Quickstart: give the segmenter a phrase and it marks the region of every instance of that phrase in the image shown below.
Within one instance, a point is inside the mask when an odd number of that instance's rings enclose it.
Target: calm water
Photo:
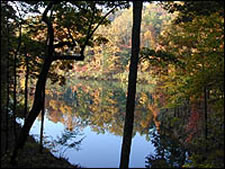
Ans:
[[[126,100],[126,84],[114,82],[79,81],[69,82],[63,87],[48,86],[48,90],[46,92],[46,112],[44,128],[44,132],[45,140],[58,140],[66,130],[73,137],[68,143],[79,142],[79,145],[75,148],[68,149],[68,147],[60,145],[54,146],[49,142],[45,145],[52,146],[53,153],[57,156],[62,156],[68,158],[69,162],[80,165],[83,167],[104,168],[105,167],[118,168],[119,166],[125,110]],[[141,86],[139,85],[137,90],[136,107],[134,129],[134,135],[132,143],[130,163],[130,167],[137,167],[141,168],[145,167],[146,156],[150,154],[154,155],[154,147],[150,140],[151,136],[148,132],[155,126],[156,120],[156,112],[154,112],[153,101],[151,94],[152,89],[151,86]],[[38,138],[40,131],[40,119],[37,119],[30,133]]]

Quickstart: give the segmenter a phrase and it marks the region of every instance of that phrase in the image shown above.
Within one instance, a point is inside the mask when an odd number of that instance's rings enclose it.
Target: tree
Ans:
[[[9,71],[8,67],[9,63],[9,34],[9,25],[8,20],[10,16],[9,13],[10,8],[8,6],[6,2],[1,2],[1,7],[4,7],[2,11],[1,9],[1,129],[4,128],[6,128],[7,129],[5,133],[5,151],[7,151],[8,147],[8,114],[7,110],[9,106]]]
[[[15,112],[13,112],[13,118],[14,120],[11,120],[11,114],[10,116],[9,112],[12,106],[11,102],[12,103],[15,108],[16,104],[15,100],[16,98],[14,94],[14,102],[10,99],[12,87],[16,88],[16,84],[12,81],[14,77],[14,81],[16,79],[15,72],[15,66],[12,64],[18,62],[14,59],[12,58],[16,56],[15,50],[14,49],[18,47],[16,35],[18,21],[18,17],[15,14],[16,12],[9,3],[10,2],[5,1],[1,3],[1,9],[2,7],[1,14],[1,130],[6,133],[5,134],[5,140],[3,139],[5,143],[5,149],[7,152],[8,146],[8,142],[9,130],[12,129],[8,126],[12,125],[13,126],[13,130],[12,132],[15,137],[16,132],[15,127],[16,127],[15,123]],[[10,122],[14,122],[11,125]],[[14,76],[13,78],[13,74],[14,72]]]
[[[166,9],[168,12],[172,13],[177,12],[179,13],[175,20],[175,23],[178,24],[184,22],[189,22],[193,20],[196,16],[209,16],[213,13],[220,11],[220,16],[222,16],[224,15],[221,9],[224,9],[224,1],[192,1],[178,2],[180,1],[175,2],[171,2],[167,1],[169,2],[160,2],[162,3],[162,7]]]
[[[216,164],[215,160],[221,161],[223,151],[224,143],[220,141],[225,139],[222,137],[214,137],[219,135],[218,133],[224,132],[224,127],[222,127],[224,116],[224,104],[221,103],[224,102],[224,25],[224,7],[220,5],[224,2],[221,1],[213,2],[212,1],[197,2],[169,2],[169,10],[178,11],[176,21],[161,33],[161,51],[157,51],[157,52],[149,50],[150,56],[149,54],[151,65],[156,66],[160,72],[159,74],[161,77],[158,82],[159,87],[162,92],[166,93],[167,107],[172,107],[183,106],[187,103],[190,108],[188,121],[186,124],[186,131],[189,135],[186,141],[191,149],[192,154],[189,158],[194,161],[186,166],[205,167],[221,166],[225,165],[220,162]],[[168,54],[163,58],[159,56],[160,60],[158,60],[157,55],[159,52]],[[213,119],[217,118],[218,122],[213,125],[215,127],[210,127]],[[169,57],[169,53],[171,54],[173,62],[168,62]],[[156,62],[160,61],[160,63],[155,65]],[[209,9],[209,6],[213,6],[214,7]]]
[[[123,2],[92,2],[81,1],[77,2],[71,2],[70,4],[66,2],[41,2],[35,5],[41,5],[46,7],[42,15],[42,21],[46,24],[47,28],[47,47],[45,52],[45,56],[39,56],[43,58],[43,63],[42,68],[37,81],[36,86],[34,102],[31,110],[29,113],[15,146],[11,160],[12,163],[14,163],[19,149],[23,148],[24,144],[29,133],[31,127],[44,105],[44,92],[48,74],[51,65],[54,61],[61,60],[68,60],[83,61],[86,47],[92,45],[93,35],[100,25],[108,23],[106,17],[116,9],[120,6],[128,6]],[[63,36],[59,37],[55,36],[56,30],[64,31],[64,36],[70,37],[65,42]],[[65,54],[62,51],[63,47],[72,50],[77,53],[75,55]],[[102,6],[106,5],[108,10],[106,14],[102,16],[102,9],[98,8],[98,4]],[[83,21],[76,22],[77,16],[80,20],[80,15]],[[55,41],[60,41],[56,44]],[[73,30],[75,32],[70,32]],[[50,13],[50,16],[47,14]],[[77,38],[76,40],[73,38]]]
[[[130,67],[129,77],[128,88],[128,92],[126,106],[126,112],[124,129],[123,138],[122,148],[120,164],[120,168],[128,168],[129,163],[129,159],[131,146],[133,130],[134,115],[135,105],[136,85],[139,55],[140,45],[140,39],[141,23],[143,2],[141,1],[134,1],[133,4],[133,19],[132,40],[132,53]]]

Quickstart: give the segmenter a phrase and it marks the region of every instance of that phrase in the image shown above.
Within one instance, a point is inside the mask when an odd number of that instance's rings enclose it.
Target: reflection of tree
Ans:
[[[82,141],[83,141],[85,137],[80,138],[81,134],[82,135],[79,130],[79,128],[74,129],[76,130],[71,131],[66,129],[61,135],[60,138],[58,135],[56,139],[52,139],[52,140],[47,142],[46,146],[50,149],[51,149],[51,151],[56,153],[57,152],[59,157],[64,158],[65,154],[65,152],[69,149],[74,149],[78,151],[79,149],[80,151],[80,145]]]
[[[152,138],[151,141],[155,147],[155,153],[154,155],[150,155],[146,157],[146,167],[149,168],[173,168],[180,167],[185,163],[187,152],[183,146],[176,137],[168,129],[161,126],[160,128],[160,132],[158,132],[156,128],[153,128],[150,133]]]
[[[126,89],[121,84],[117,83],[104,82],[100,83],[93,82],[89,83],[83,82],[86,84],[78,83],[72,86],[66,85],[64,89],[60,88],[55,91],[52,87],[47,91],[46,102],[46,108],[48,108],[48,118],[55,122],[61,122],[66,125],[68,130],[72,131],[75,126],[79,126],[83,128],[89,125],[93,131],[100,133],[108,132],[112,133],[116,135],[122,135],[125,111],[126,99]],[[152,109],[148,108],[153,104],[152,95],[149,93],[150,89],[148,88],[145,90],[141,89],[141,90],[138,89],[136,101],[137,107],[135,114],[134,135],[137,131],[141,134],[147,134],[153,120],[155,121],[155,115],[152,114]]]
[[[209,122],[209,138],[205,141],[204,133],[204,129],[198,127],[202,122],[196,113],[196,108],[191,107],[191,109],[180,107],[175,107],[172,111],[169,109],[165,112],[161,111],[158,117],[160,121],[160,128],[155,127],[154,130],[150,130],[150,134],[151,140],[155,147],[155,154],[152,154],[147,157],[146,167],[151,168],[162,168],[181,167],[194,168],[192,167],[201,168],[224,168],[224,121],[218,117],[224,116],[224,113],[218,112],[214,114],[211,114]],[[187,115],[187,111],[194,111],[188,117]],[[207,149],[205,148],[207,145]]]

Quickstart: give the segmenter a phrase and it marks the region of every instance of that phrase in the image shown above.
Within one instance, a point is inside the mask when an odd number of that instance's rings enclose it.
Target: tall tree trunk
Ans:
[[[208,144],[207,146],[208,132],[208,122],[207,124],[208,118],[208,103],[207,92],[207,88],[205,85],[204,90],[204,107],[205,121],[205,140],[206,146],[205,144],[206,153],[208,150],[208,146],[207,148]]]
[[[29,73],[29,63],[26,49],[25,51],[25,56],[26,68],[25,83],[25,92],[24,93],[25,101],[24,105],[25,103],[24,108],[24,119],[26,119],[28,108],[28,87]]]
[[[140,47],[140,32],[141,28],[142,8],[143,6],[142,1],[133,1],[133,20],[132,41],[132,52],[130,68],[129,76],[128,89],[128,93],[126,107],[126,113],[124,129],[123,137],[122,148],[120,163],[120,168],[128,168],[129,164],[129,159],[131,146],[133,129],[134,114],[135,106],[136,85],[137,77],[138,64]]]
[[[7,95],[6,100],[7,98],[6,102],[6,106],[5,115],[6,130],[4,131],[6,131],[5,135],[6,139],[5,141],[6,141],[5,151],[9,150],[8,149],[8,138],[9,122],[9,100],[10,90],[10,86],[9,81],[10,83],[9,76],[9,50],[8,48],[7,61],[7,65],[6,63],[7,67],[6,74],[7,83],[6,87],[7,85]]]
[[[204,128],[205,144],[205,149],[206,153],[208,150],[207,140],[208,136],[208,122],[207,124],[208,118],[208,100],[207,96],[208,98],[207,93],[207,84],[205,84],[203,89],[204,99],[204,125],[203,129]],[[205,60],[203,60],[202,67],[202,71],[205,73],[206,72],[206,68],[204,67],[206,67]],[[203,75],[205,76],[205,74]]]
[[[45,89],[43,90],[43,95],[44,100],[43,103],[44,101],[43,105],[42,112],[41,116],[42,114],[41,118],[41,122],[40,137],[40,151],[39,149],[40,153],[42,153],[43,147],[43,136],[44,126],[44,122],[45,108]]]
[[[15,143],[17,141],[17,137],[16,122],[16,115],[17,99],[16,91],[17,89],[17,71],[16,73],[17,69],[17,56],[20,50],[21,45],[22,31],[22,25],[19,25],[19,37],[17,49],[14,55],[13,73],[14,78],[13,87],[14,85],[13,96],[13,101],[14,99],[13,104],[13,126],[15,139]]]
[[[17,59],[17,52],[16,52],[14,57],[13,72],[13,78],[14,76],[13,83],[13,128],[15,140],[15,143],[17,138],[16,123],[16,110],[17,100],[16,96],[17,82],[17,76],[16,69],[17,63],[16,65]]]
[[[9,122],[9,105],[10,95],[9,97],[10,93],[10,74],[9,76],[10,70],[10,66],[9,62],[10,64],[9,48],[10,41],[9,40],[9,28],[7,23],[8,34],[7,43],[8,44],[7,47],[8,45],[7,50],[7,70],[6,72],[7,76],[6,74],[7,78],[7,95],[6,110],[6,118],[5,116],[6,120],[6,148],[5,148],[7,152],[8,148],[8,138]]]
[[[43,91],[45,88],[46,83],[47,79],[47,75],[52,62],[51,60],[47,59],[44,62],[43,66],[38,79],[36,86],[35,96],[33,106],[27,118],[26,118],[24,126],[23,126],[21,131],[17,142],[11,159],[11,163],[15,163],[15,159],[17,155],[18,150],[21,149],[22,149],[29,134],[30,129],[32,126],[36,118],[40,112],[43,107],[44,101],[43,103],[44,99]]]
[[[9,38],[9,24],[5,22],[2,26],[1,24],[1,36],[2,34],[1,43],[1,49],[2,47],[1,54],[1,129],[4,129],[5,131],[5,149],[1,152],[5,151],[5,153],[8,149],[8,142],[9,118],[9,95],[9,86],[10,88],[9,79],[9,43],[10,45]],[[8,17],[6,17],[6,22],[8,22]],[[3,17],[0,18],[3,20]],[[6,24],[6,27],[5,26],[5,25],[3,25]]]

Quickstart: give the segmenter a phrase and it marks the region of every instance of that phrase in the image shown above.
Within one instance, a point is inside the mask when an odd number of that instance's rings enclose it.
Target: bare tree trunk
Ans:
[[[7,76],[6,74],[7,78],[7,99],[6,103],[5,118],[6,128],[5,132],[6,131],[5,135],[6,139],[5,141],[6,141],[5,151],[9,150],[8,149],[8,137],[9,123],[8,124],[9,120],[9,115],[8,117],[9,113],[9,97],[10,91],[9,76],[9,52],[8,50],[7,59],[7,70],[6,72]]]
[[[40,151],[39,149],[40,153],[42,153],[43,147],[43,136],[44,126],[44,122],[45,108],[45,89],[43,90],[43,95],[44,100],[43,103],[44,101],[43,105],[42,112],[41,116],[42,114],[41,118],[41,122],[40,137]]]
[[[28,109],[28,87],[29,73],[29,63],[26,48],[25,50],[25,54],[26,68],[25,83],[25,90],[24,94],[25,98],[25,102],[24,105],[25,103],[24,108],[24,118],[25,120],[27,115]]]
[[[13,103],[13,127],[15,139],[15,143],[17,141],[17,137],[16,122],[16,114],[17,98],[16,94],[17,90],[16,92],[17,88],[17,71],[16,73],[17,67],[17,54],[19,53],[21,44],[22,28],[21,24],[20,26],[19,24],[19,37],[17,49],[14,55],[14,59],[13,72],[14,80],[13,85],[14,83],[13,100],[14,100]]]
[[[205,121],[205,140],[206,144],[205,148],[207,153],[208,150],[207,145],[208,147],[207,143],[208,135],[208,121],[207,123],[208,119],[208,113],[207,115],[208,111],[208,103],[207,99],[208,101],[207,94],[207,87],[204,87],[204,107]]]
[[[137,77],[138,64],[140,47],[140,33],[141,27],[142,9],[142,5],[143,7],[142,1],[133,1],[133,20],[132,41],[132,52],[130,68],[129,76],[128,89],[128,93],[126,107],[126,113],[124,129],[123,138],[122,148],[120,164],[120,168],[128,168],[129,164],[129,159],[131,146],[133,129],[134,114],[135,106],[136,85]]]
[[[9,26],[7,23],[7,53],[6,58],[7,56],[6,61],[6,85],[7,89],[6,94],[6,100],[5,115],[5,138],[6,136],[5,143],[5,153],[8,149],[8,138],[9,122],[9,102],[10,86],[10,82],[9,78],[10,80],[9,72],[10,74],[9,67],[9,59],[10,61],[9,54],[9,43],[10,45],[9,38]]]
[[[13,83],[13,128],[15,140],[15,143],[17,138],[16,125],[16,110],[17,100],[16,96],[17,82],[16,66],[17,64],[16,65],[17,60],[16,62],[17,56],[16,57],[17,53],[16,51],[14,58],[13,71],[13,78],[14,76]]]

